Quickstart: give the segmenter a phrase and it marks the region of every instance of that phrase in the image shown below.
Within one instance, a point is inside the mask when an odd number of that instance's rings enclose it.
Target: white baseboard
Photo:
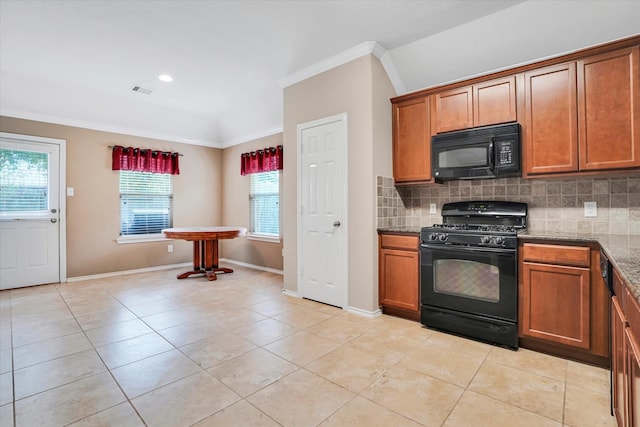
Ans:
[[[120,271],[91,275],[71,277],[67,278],[66,282],[75,282],[105,278],[125,275],[148,272],[164,270],[194,265],[190,262],[186,263],[174,264],[137,269]],[[284,271],[246,263],[229,259],[221,258],[220,261],[254,269],[282,275]]]
[[[67,277],[67,282],[76,282],[88,280],[98,279],[119,276],[147,272],[164,270],[194,265],[190,262],[188,263],[173,264],[129,270],[120,271],[91,275],[71,277]]]
[[[285,289],[283,289],[283,294],[291,297],[298,298],[302,298],[301,295],[300,295],[296,292]]]
[[[221,258],[218,260],[221,262],[230,263],[250,268],[259,270],[273,273],[283,275],[283,270],[280,270],[262,266],[255,265],[234,260],[231,259]]]
[[[354,314],[368,318],[372,318],[370,319],[376,318],[382,315],[382,313],[381,309],[378,309],[374,311],[370,311],[364,310],[354,307],[349,306],[344,308],[344,310],[350,313]]]
[[[378,317],[382,315],[382,310],[378,309],[374,311],[369,311],[354,307],[349,306],[343,308],[344,311],[360,316],[372,319]],[[291,297],[298,298],[303,298],[302,295],[297,292],[285,289],[283,289],[283,294]]]

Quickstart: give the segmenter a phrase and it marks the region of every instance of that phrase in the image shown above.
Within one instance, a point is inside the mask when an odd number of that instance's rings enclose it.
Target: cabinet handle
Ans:
[[[489,151],[488,158],[489,156],[489,162],[490,170],[494,172],[495,163],[494,144],[493,138],[491,138],[490,141],[488,149]]]

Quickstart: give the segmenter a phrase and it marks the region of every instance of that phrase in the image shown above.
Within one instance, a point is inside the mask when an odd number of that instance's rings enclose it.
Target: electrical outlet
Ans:
[[[167,248],[168,252],[171,253],[173,252],[173,245],[171,244],[169,244]]]
[[[597,202],[593,201],[594,202],[584,202],[584,217],[597,217]]]
[[[437,213],[436,206],[436,204],[434,203],[430,203],[430,208],[429,212],[432,214],[433,214]]]

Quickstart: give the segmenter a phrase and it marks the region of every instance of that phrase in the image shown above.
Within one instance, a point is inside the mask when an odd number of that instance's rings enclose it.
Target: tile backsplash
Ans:
[[[448,181],[441,185],[394,186],[393,178],[377,176],[377,224],[379,228],[406,227],[421,227],[442,222],[441,209],[444,203],[469,200],[505,200],[528,203],[529,212],[528,228],[535,231],[556,232],[640,235],[640,174],[628,177],[543,179],[527,180],[518,178]],[[597,217],[584,217],[584,202],[597,202]],[[435,202],[436,213],[430,213],[430,206]]]

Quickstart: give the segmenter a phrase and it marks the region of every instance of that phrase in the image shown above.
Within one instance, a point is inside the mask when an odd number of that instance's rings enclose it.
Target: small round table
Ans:
[[[246,232],[246,228],[242,227],[229,227],[217,226],[215,227],[187,227],[171,228],[162,230],[166,237],[181,240],[193,241],[193,270],[178,275],[177,279],[183,279],[195,274],[204,274],[210,282],[217,279],[216,272],[231,273],[234,271],[229,268],[222,268],[218,266],[218,239],[232,239],[240,236],[244,236]]]

